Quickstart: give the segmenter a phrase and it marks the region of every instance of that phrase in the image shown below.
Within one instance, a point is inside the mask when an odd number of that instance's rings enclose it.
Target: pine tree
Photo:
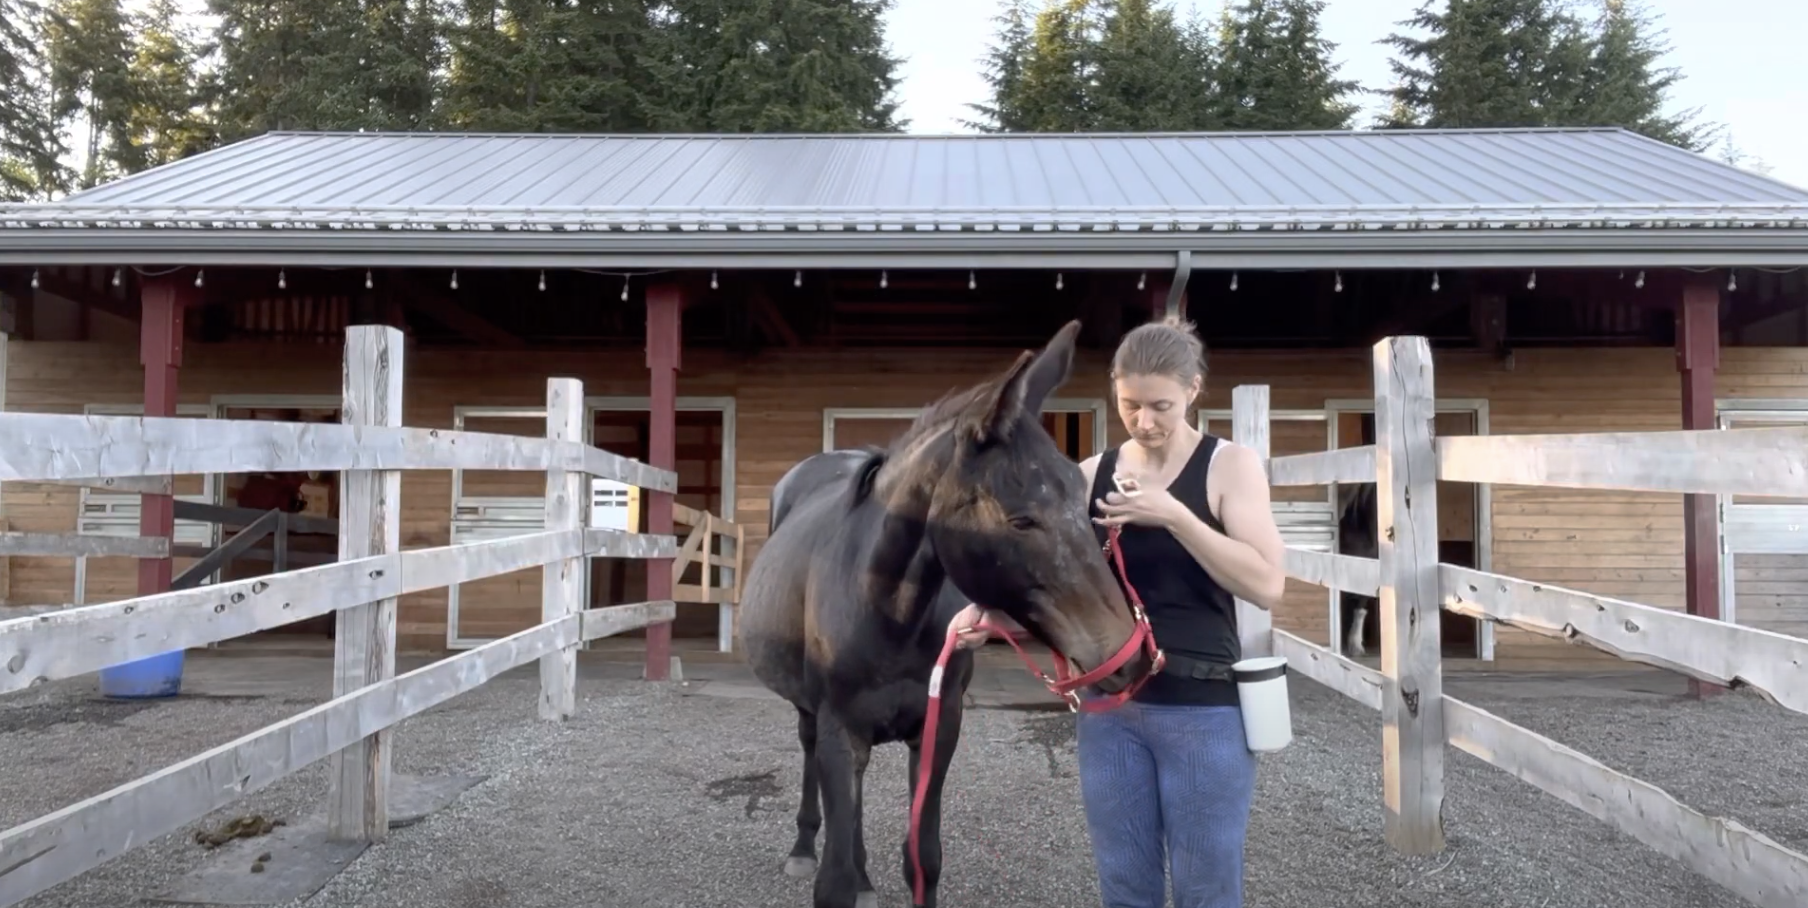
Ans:
[[[1154,9],[1148,0],[1116,0],[1106,14],[1096,54],[1096,68],[1090,89],[1091,129],[1107,131],[1187,131],[1213,128],[1218,125],[1212,98],[1213,61],[1209,47],[1176,21],[1170,8]]]
[[[1704,151],[1712,144],[1714,129],[1692,122],[1699,111],[1667,116],[1663,111],[1667,91],[1682,78],[1676,68],[1658,68],[1657,62],[1667,50],[1648,31],[1652,25],[1647,13],[1631,0],[1604,0],[1586,67],[1586,91],[1577,111],[1591,125],[1617,126],[1695,151]]]
[[[728,132],[865,132],[902,130],[896,97],[898,59],[891,54],[884,39],[883,18],[893,0],[669,0],[655,10],[656,35],[644,59],[661,91],[644,100],[653,129]]]
[[[580,132],[635,131],[646,128],[643,93],[653,87],[641,62],[650,33],[647,7],[638,0],[466,0],[463,20],[453,29],[451,74],[447,90],[446,118],[458,128],[526,132]]]
[[[159,166],[206,150],[217,144],[218,136],[206,106],[199,66],[208,49],[183,21],[177,0],[152,0],[135,21],[135,50],[130,68],[134,101],[127,123],[140,167]]]
[[[216,99],[217,126],[222,141],[231,142],[273,130],[355,129],[364,125],[363,114],[367,104],[360,64],[362,45],[358,38],[362,11],[357,0],[286,0],[280,4],[256,0],[208,0],[208,8],[219,20],[216,38],[220,59],[208,89]]]
[[[994,42],[989,45],[984,64],[984,78],[990,89],[990,100],[985,103],[968,103],[968,107],[980,115],[982,119],[963,121],[964,125],[986,133],[1014,132],[1023,129],[1017,100],[1022,90],[1025,66],[1032,50],[1031,14],[1027,0],[1005,0],[1004,9],[993,19],[999,25]]]
[[[1335,78],[1339,65],[1331,61],[1335,45],[1321,37],[1319,22],[1324,0],[1245,0],[1240,6],[1225,11],[1221,32],[1215,103],[1217,118],[1226,128],[1241,130],[1327,130],[1348,128],[1359,106],[1345,97],[1358,89],[1357,82]]]
[[[53,117],[60,131],[69,130],[82,139],[82,164],[75,186],[84,189],[143,167],[143,156],[132,141],[130,122],[136,98],[131,72],[133,49],[128,19],[118,0],[55,0],[46,11],[45,32]]]
[[[1523,127],[1551,125],[1573,113],[1582,79],[1579,69],[1586,57],[1586,38],[1573,18],[1555,9],[1550,0],[1448,0],[1442,13],[1432,11],[1437,0],[1428,0],[1404,23],[1430,32],[1427,38],[1412,38],[1396,33],[1384,39],[1403,54],[1389,62],[1399,82],[1391,92],[1396,111],[1427,127]],[[1389,116],[1383,125],[1400,126],[1399,116]]]
[[[1100,24],[1098,0],[1055,0],[1035,17],[1028,58],[1023,67],[1023,76],[1017,97],[1012,100],[1024,131],[1047,132],[1070,132],[1092,130],[1095,117],[1091,94],[1098,55]]]
[[[33,0],[0,0],[0,201],[20,201],[45,198],[60,190],[66,182],[65,170],[58,160],[63,152],[50,111],[47,62],[41,50],[44,43],[42,8]]]

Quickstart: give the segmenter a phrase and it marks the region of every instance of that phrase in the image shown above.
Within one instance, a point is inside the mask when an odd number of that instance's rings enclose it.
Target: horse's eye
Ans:
[[[1025,515],[1022,515],[1011,518],[1010,523],[1012,527],[1018,530],[1026,531],[1036,528],[1038,524],[1034,517]]]

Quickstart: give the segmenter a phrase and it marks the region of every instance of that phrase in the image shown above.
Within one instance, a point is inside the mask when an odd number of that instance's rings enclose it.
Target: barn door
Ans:
[[[1722,620],[1799,637],[1808,637],[1808,499],[1742,496],[1718,496],[1717,518],[1720,541],[1720,581]],[[1780,407],[1761,409],[1723,409],[1718,415],[1718,428],[1726,430],[1808,425],[1808,409],[1788,409]]]

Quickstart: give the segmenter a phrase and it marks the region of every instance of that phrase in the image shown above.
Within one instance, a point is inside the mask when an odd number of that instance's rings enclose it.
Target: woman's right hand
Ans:
[[[990,636],[990,631],[978,629],[977,625],[985,618],[985,611],[975,604],[970,603],[951,620],[950,627],[957,631],[957,647],[961,649],[974,649],[985,644]]]

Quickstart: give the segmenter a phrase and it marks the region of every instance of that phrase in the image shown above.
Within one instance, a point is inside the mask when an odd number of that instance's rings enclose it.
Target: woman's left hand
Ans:
[[[1158,527],[1171,527],[1185,507],[1166,490],[1144,490],[1133,496],[1126,496],[1118,492],[1108,493],[1105,499],[1096,503],[1102,517],[1093,518],[1095,523],[1105,526],[1117,526],[1129,523]]]

